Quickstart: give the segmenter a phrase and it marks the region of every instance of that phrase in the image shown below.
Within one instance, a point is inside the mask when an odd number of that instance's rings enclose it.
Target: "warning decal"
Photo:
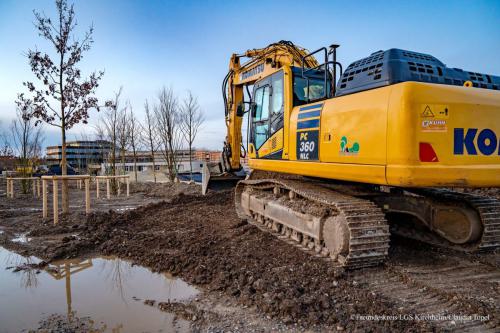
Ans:
[[[421,118],[442,119],[448,119],[450,114],[449,107],[448,105],[436,104],[423,104],[421,105],[420,116]]]
[[[423,116],[421,117],[434,117],[434,114],[429,106],[430,105],[426,105],[426,108],[425,106],[424,110],[421,115]]]

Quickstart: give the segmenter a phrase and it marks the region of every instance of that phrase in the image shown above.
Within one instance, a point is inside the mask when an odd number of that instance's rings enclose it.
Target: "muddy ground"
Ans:
[[[159,299],[145,301],[145,306],[153,306],[191,321],[193,331],[353,331],[441,331],[445,330],[498,331],[500,326],[500,253],[475,255],[458,253],[395,237],[391,239],[390,258],[383,266],[349,272],[336,268],[323,259],[314,257],[238,219],[233,208],[233,196],[231,191],[211,193],[201,197],[197,185],[173,184],[132,186],[132,196],[124,201],[118,198],[109,201],[102,199],[93,207],[95,212],[85,217],[79,192],[73,191],[71,199],[75,208],[55,227],[50,220],[42,221],[41,212],[31,209],[42,205],[28,196],[16,199],[5,198],[5,183],[0,184],[0,245],[23,254],[35,255],[47,261],[96,255],[114,255],[148,267],[155,271],[167,271],[200,288],[204,294],[189,303],[167,303]],[[26,243],[14,243],[10,240],[21,233],[32,239]],[[114,204],[119,204],[124,210],[109,210]],[[498,196],[498,191],[492,190],[486,194]]]

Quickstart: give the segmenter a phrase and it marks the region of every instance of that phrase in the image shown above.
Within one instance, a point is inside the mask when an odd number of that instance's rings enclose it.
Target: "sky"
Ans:
[[[143,105],[146,99],[154,103],[159,90],[164,86],[172,88],[181,99],[190,91],[197,97],[206,120],[195,143],[198,148],[221,149],[225,134],[221,83],[227,72],[231,53],[241,53],[248,49],[263,47],[275,41],[289,40],[310,50],[336,43],[342,45],[338,50],[338,58],[345,68],[352,62],[376,51],[395,47],[433,55],[449,66],[489,74],[500,75],[500,1],[291,1],[194,1],[74,0],[79,35],[93,23],[94,29],[94,43],[92,49],[85,54],[80,66],[85,75],[95,70],[106,70],[96,95],[101,101],[112,99],[113,93],[123,86],[123,102],[129,100],[138,119],[144,119]],[[6,130],[15,116],[15,100],[18,93],[25,91],[22,82],[33,78],[25,55],[28,49],[51,50],[34,29],[34,9],[55,18],[55,4],[53,0],[0,0],[0,129]],[[99,113],[91,111],[90,126],[77,125],[68,132],[68,139],[77,139],[92,133],[92,127],[99,119]],[[46,126],[44,145],[60,144],[58,128]]]

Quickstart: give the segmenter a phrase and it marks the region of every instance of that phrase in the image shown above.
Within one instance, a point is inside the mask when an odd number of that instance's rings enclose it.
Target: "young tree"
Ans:
[[[189,152],[190,176],[191,180],[193,176],[192,163],[192,149],[194,141],[202,124],[204,121],[204,117],[199,106],[197,99],[189,90],[188,95],[184,100],[183,104],[180,109],[179,120],[179,124],[180,130],[184,139],[188,146]]]
[[[158,148],[158,144],[156,136],[154,118],[150,111],[149,105],[147,99],[144,106],[145,110],[145,120],[143,134],[142,138],[149,150],[152,162],[154,182],[156,183],[157,179],[156,178],[156,174],[155,153]]]
[[[129,136],[130,146],[132,150],[134,167],[134,171],[135,183],[138,180],[137,175],[137,151],[139,147],[141,127],[141,125],[138,120],[135,116],[133,112],[132,106],[128,103],[129,114],[128,118],[129,124]]]
[[[42,13],[34,11],[35,19],[35,27],[39,35],[54,46],[56,55],[51,55],[36,50],[29,50],[27,54],[32,71],[38,79],[38,85],[32,82],[23,82],[28,90],[28,96],[23,93],[18,94],[17,104],[24,112],[28,111],[40,122],[45,122],[61,129],[62,149],[61,169],[63,175],[67,175],[66,144],[66,132],[79,122],[86,124],[89,116],[89,110],[94,108],[99,110],[98,101],[94,94],[104,73],[103,71],[93,72],[87,77],[83,77],[81,71],[77,66],[82,59],[84,52],[89,51],[93,42],[93,29],[91,25],[81,40],[75,37],[74,32],[77,25],[73,5],[68,5],[67,0],[56,0],[57,18],[53,20]],[[62,210],[64,214],[68,211],[67,181],[63,181],[62,190]]]
[[[106,108],[103,113],[100,119],[100,123],[96,127],[96,131],[105,137],[111,144],[110,151],[106,160],[106,168],[111,167],[111,175],[116,176],[116,153],[118,145],[118,132],[119,110],[120,97],[122,92],[123,87],[120,87],[119,91],[115,93],[114,100],[106,103]],[[115,188],[114,181],[113,183],[113,189]]]
[[[172,89],[163,87],[158,95],[159,103],[154,107],[156,130],[161,140],[162,152],[166,161],[168,172],[168,177],[171,182],[175,181],[177,174],[177,156],[176,154],[180,145],[179,128],[178,123],[179,119],[178,112],[178,103]]]
[[[13,149],[11,143],[10,136],[7,131],[2,128],[4,127],[0,127],[0,156],[5,156],[9,157],[14,155]]]
[[[21,171],[22,177],[28,177],[32,175],[33,169],[36,165],[37,160],[41,155],[42,150],[41,146],[43,139],[42,130],[42,126],[36,126],[36,122],[31,118],[29,116],[29,112],[18,109],[16,119],[13,120],[11,128],[12,141],[16,154],[18,157],[18,164]],[[29,187],[27,182],[23,181],[22,185],[23,189],[23,193],[27,193]]]
[[[118,113],[117,132],[117,136],[120,154],[120,158],[122,166],[121,170],[123,175],[125,172],[125,156],[128,144],[129,144],[129,123],[127,110],[127,106],[124,108],[119,110]]]
[[[96,125],[94,127],[95,135],[94,133],[95,138],[99,143],[99,152],[97,157],[96,155],[96,162],[101,163],[105,166],[107,165],[107,160],[110,153],[108,142],[109,144],[109,142],[106,130],[102,123],[102,121],[101,121]]]

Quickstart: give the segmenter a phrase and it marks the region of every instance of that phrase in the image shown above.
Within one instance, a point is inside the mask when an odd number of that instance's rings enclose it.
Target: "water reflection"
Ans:
[[[66,300],[67,306],[67,311],[68,321],[72,321],[74,314],[72,310],[71,280],[71,275],[82,271],[93,266],[91,259],[83,260],[76,260],[66,260],[61,263],[52,264],[45,268],[45,269],[54,279],[58,280],[65,279]]]
[[[50,331],[50,314],[55,314],[66,319],[70,327],[85,327],[84,331],[97,332],[174,331],[189,331],[189,323],[175,318],[172,314],[160,312],[158,309],[144,305],[143,300],[154,299],[160,301],[174,300],[181,301],[196,296],[197,290],[180,280],[164,274],[155,274],[140,266],[133,266],[128,262],[113,258],[72,259],[55,262],[41,269],[37,266],[41,261],[33,257],[24,257],[0,248],[0,328],[10,332],[30,328],[45,327]],[[4,269],[12,266],[25,268],[13,273],[14,268]],[[48,326],[44,326],[45,322],[49,322]],[[38,322],[43,318],[43,323]]]

